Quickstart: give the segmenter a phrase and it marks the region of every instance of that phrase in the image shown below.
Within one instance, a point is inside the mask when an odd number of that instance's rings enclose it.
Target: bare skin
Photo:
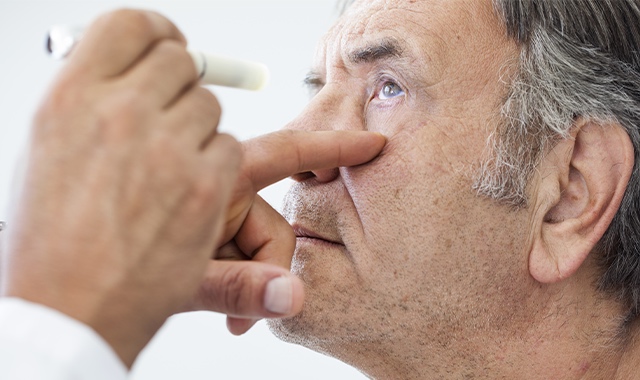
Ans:
[[[303,305],[302,283],[288,271],[296,239],[288,223],[255,194],[263,187],[300,171],[364,163],[379,153],[386,139],[374,133],[311,133],[279,132],[240,144],[231,137],[216,132],[221,110],[213,94],[197,85],[197,73],[185,48],[186,40],[170,21],[155,13],[122,9],[99,18],[89,29],[57,79],[34,120],[26,165],[9,228],[2,233],[2,293],[50,306],[90,326],[103,336],[128,367],[170,314],[196,307],[229,314],[231,332],[242,333],[252,326],[247,320],[297,314]],[[213,260],[232,240],[235,244],[234,254],[242,253],[247,260],[240,262]],[[273,279],[279,286],[274,294]]]
[[[517,211],[477,195],[472,189],[473,177],[485,152],[486,142],[497,124],[501,103],[519,51],[506,34],[489,1],[441,0],[360,0],[355,3],[322,40],[308,81],[316,93],[306,110],[287,127],[296,130],[356,130],[381,132],[389,140],[380,156],[368,164],[350,168],[311,171],[299,175],[285,202],[285,215],[296,231],[297,243],[292,269],[304,281],[306,298],[301,314],[269,322],[276,336],[338,358],[376,379],[628,379],[638,376],[627,367],[637,353],[637,342],[620,339],[624,307],[593,288],[597,262],[591,252],[617,212],[633,166],[633,148],[624,130],[614,123],[600,125],[577,119],[569,139],[559,143],[540,164],[528,190],[531,204]]]

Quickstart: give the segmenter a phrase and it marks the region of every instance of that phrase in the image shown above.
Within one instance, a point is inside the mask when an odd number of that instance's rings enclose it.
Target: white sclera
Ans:
[[[204,53],[190,50],[189,52],[193,58],[197,71],[201,76],[201,82],[204,84],[210,84],[252,90],[259,90],[265,87],[269,79],[269,70],[265,65],[260,63],[218,55]]]

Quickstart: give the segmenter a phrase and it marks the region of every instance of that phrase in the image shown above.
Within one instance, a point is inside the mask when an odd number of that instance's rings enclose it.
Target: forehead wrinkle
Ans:
[[[371,5],[365,8],[363,14],[355,22],[351,21],[343,24],[340,31],[342,36],[338,38],[340,46],[356,46],[350,51],[338,52],[344,62],[353,64],[368,63],[391,58],[417,60],[425,58],[430,61],[430,53],[432,49],[430,41],[433,37],[430,20],[424,9],[414,9],[414,2],[406,3],[399,1],[384,0],[376,2],[377,6]],[[408,30],[407,25],[413,26]]]
[[[346,12],[322,39],[313,64],[314,74],[309,79],[322,78],[323,82],[328,80],[327,76],[342,75],[360,75],[354,70],[363,63],[377,63],[381,60],[403,63],[403,67],[412,69],[403,71],[405,75],[413,74],[418,79],[432,83],[436,82],[445,68],[449,66],[449,48],[451,36],[443,36],[439,27],[443,25],[435,15],[443,4],[437,1],[425,7],[420,6],[423,2],[404,0],[360,0]],[[447,24],[449,28],[458,29],[456,25]],[[449,3],[445,0],[444,5]]]

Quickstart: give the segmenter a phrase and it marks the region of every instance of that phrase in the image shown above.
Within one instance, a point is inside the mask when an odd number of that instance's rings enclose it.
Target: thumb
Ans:
[[[245,319],[278,318],[293,316],[301,311],[304,298],[303,282],[285,269],[276,265],[251,261],[228,261],[212,260],[209,264],[199,290],[194,301],[191,306],[191,311],[206,310],[224,313],[231,317],[236,317]]]

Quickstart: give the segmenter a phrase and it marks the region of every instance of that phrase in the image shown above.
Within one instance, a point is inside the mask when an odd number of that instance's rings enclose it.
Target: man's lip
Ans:
[[[322,235],[304,227],[297,225],[292,225],[296,238],[303,238],[320,240],[328,243],[340,245],[344,245],[341,241],[333,240],[323,236]]]

